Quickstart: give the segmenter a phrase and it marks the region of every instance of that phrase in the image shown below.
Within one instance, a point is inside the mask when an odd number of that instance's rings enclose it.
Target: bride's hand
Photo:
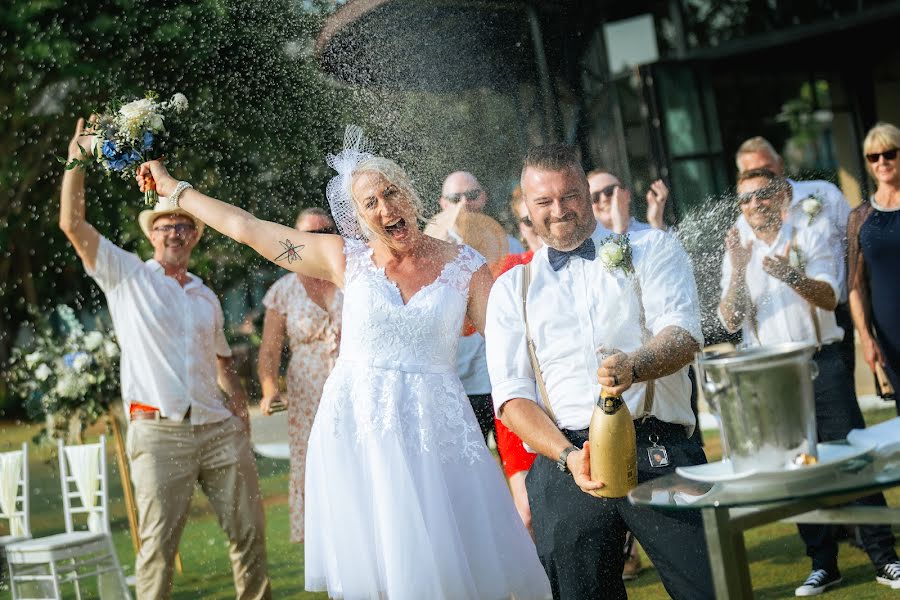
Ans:
[[[169,174],[161,160],[153,160],[143,163],[139,168],[136,177],[138,183],[141,191],[146,192],[150,184],[149,177],[156,183],[156,190],[159,195],[168,197],[174,190],[178,181]]]

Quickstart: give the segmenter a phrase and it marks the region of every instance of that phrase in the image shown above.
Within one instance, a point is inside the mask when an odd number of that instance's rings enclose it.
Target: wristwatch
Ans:
[[[557,461],[557,468],[564,473],[571,473],[567,465],[567,458],[570,453],[579,450],[574,445],[570,445],[561,452]]]

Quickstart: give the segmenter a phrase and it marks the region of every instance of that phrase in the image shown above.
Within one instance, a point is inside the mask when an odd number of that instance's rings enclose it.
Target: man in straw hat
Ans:
[[[500,224],[490,217],[481,213],[487,201],[486,193],[476,177],[469,172],[459,171],[449,174],[443,184],[440,202],[442,210],[426,226],[425,233],[436,238],[468,245],[484,256],[492,271],[508,253],[510,246],[509,238]],[[468,396],[485,440],[491,432],[496,436],[491,388],[487,368],[484,337],[468,325],[460,336],[457,354],[457,372]]]
[[[264,517],[255,462],[250,448],[247,397],[232,366],[231,351],[224,337],[222,308],[215,294],[187,269],[191,255],[204,226],[164,197],[153,209],[140,212],[139,224],[154,248],[153,258],[144,262],[106,239],[85,219],[84,170],[79,166],[65,172],[61,192],[60,227],[74,246],[87,271],[104,292],[121,348],[122,398],[130,421],[126,441],[138,513],[140,545],[135,568],[138,598],[158,600],[170,597],[175,553],[186,521],[195,483],[200,483],[228,537],[238,599],[271,598],[271,587],[267,574]],[[82,135],[84,120],[79,119],[69,150],[69,160],[82,157],[79,145],[90,148]]]

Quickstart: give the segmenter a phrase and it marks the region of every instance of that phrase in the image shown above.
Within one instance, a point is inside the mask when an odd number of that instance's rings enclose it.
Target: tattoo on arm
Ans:
[[[284,248],[284,252],[275,257],[274,261],[278,261],[284,259],[286,259],[289,264],[296,260],[303,260],[300,256],[300,252],[306,245],[296,245],[288,239],[283,241],[279,241],[280,245]]]

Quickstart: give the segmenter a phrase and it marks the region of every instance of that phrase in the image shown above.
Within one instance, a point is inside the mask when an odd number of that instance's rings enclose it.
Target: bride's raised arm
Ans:
[[[181,189],[176,199],[178,206],[193,215],[221,233],[253,249],[267,259],[285,268],[303,275],[330,281],[343,288],[343,241],[340,236],[299,232],[297,229],[259,219],[243,209],[208,196],[192,188]],[[155,181],[158,195],[172,198],[180,183],[171,176],[160,161],[150,161],[140,166],[137,177],[141,190],[146,190],[148,174]]]

